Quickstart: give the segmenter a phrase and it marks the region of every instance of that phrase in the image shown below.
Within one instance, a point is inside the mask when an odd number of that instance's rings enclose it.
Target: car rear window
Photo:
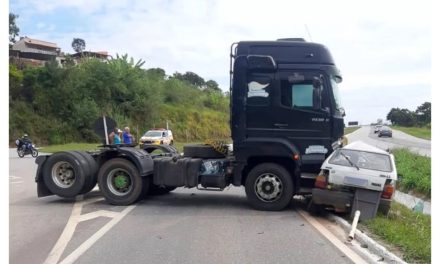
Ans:
[[[344,156],[348,157],[352,163],[360,168],[387,172],[391,172],[392,170],[391,160],[389,156],[385,154],[375,153],[363,151],[344,149],[338,149],[329,161],[330,165],[331,164],[346,166],[352,166],[348,160]]]

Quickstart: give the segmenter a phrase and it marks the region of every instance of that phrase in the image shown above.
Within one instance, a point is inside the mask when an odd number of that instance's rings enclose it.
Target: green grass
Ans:
[[[431,157],[422,156],[415,154],[411,152],[407,149],[395,149],[391,152],[393,152],[395,159],[398,175],[399,173],[402,177],[398,184],[398,188],[404,192],[413,191],[420,194],[430,197],[431,195]]]
[[[89,151],[98,149],[99,143],[68,143],[70,144],[54,145],[42,147],[41,146],[40,152],[51,153],[62,151],[78,150],[85,151]]]
[[[403,205],[393,202],[388,217],[380,214],[375,218],[367,221],[360,226],[365,227],[372,233],[387,242],[397,247],[403,254],[404,260],[413,263],[431,263],[431,218],[429,215],[425,215],[411,211]]]
[[[355,127],[345,127],[344,130],[344,135],[351,133],[355,131],[361,127],[359,126]]]
[[[396,126],[392,126],[392,130],[393,129],[399,130],[403,132],[419,138],[431,140],[431,129],[427,127],[406,127]]]

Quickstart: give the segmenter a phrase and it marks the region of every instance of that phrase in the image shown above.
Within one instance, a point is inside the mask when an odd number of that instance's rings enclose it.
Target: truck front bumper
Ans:
[[[336,211],[341,212],[346,212],[351,209],[352,202],[353,200],[354,194],[347,192],[332,190],[313,188],[312,191],[312,199],[313,203],[320,205],[325,205],[334,207]]]

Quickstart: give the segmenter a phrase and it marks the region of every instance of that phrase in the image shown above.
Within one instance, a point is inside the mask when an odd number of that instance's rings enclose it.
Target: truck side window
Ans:
[[[248,81],[248,87],[246,104],[248,105],[255,106],[265,106],[269,105],[269,96],[270,90],[271,78],[262,76],[252,76]]]
[[[286,81],[281,81],[281,105],[291,108],[296,107],[313,107],[313,87],[312,83],[303,83],[293,84]]]

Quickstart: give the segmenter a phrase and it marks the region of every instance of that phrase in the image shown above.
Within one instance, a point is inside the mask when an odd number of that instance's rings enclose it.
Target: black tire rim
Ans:
[[[283,191],[283,185],[281,179],[277,175],[270,173],[264,173],[259,175],[256,180],[254,186],[254,190],[256,195],[261,201],[266,202],[274,202],[280,199],[282,195]]]
[[[51,174],[53,182],[55,183],[55,185],[61,188],[68,188],[72,186],[75,182],[76,181],[75,172],[71,164],[65,161],[59,161],[53,165]]]
[[[117,196],[123,196],[131,192],[132,188],[133,188],[132,179],[131,175],[125,170],[120,168],[116,168],[118,169],[113,169],[109,174],[107,178],[107,184],[109,191],[113,194]]]

